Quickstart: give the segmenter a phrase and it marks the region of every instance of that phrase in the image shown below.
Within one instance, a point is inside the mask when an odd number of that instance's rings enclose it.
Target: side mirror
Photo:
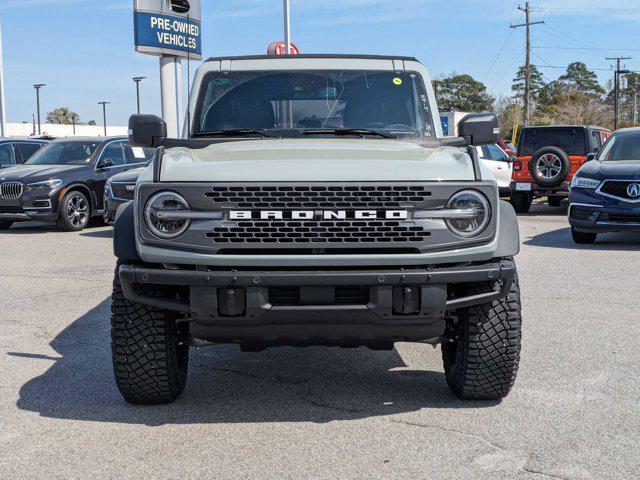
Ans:
[[[586,158],[586,162],[588,162],[592,161],[596,159],[597,154],[596,152],[592,152],[588,154],[587,154]]]
[[[466,116],[458,123],[458,132],[459,136],[466,138],[470,144],[475,146],[490,145],[497,143],[499,139],[500,129],[497,115],[490,113],[474,113]]]
[[[98,161],[97,168],[102,169],[114,166],[114,163],[112,159],[110,158],[104,158]]]
[[[161,118],[155,115],[141,114],[131,115],[129,122],[129,141],[134,146],[141,147],[156,148],[160,140],[167,137],[167,125]]]

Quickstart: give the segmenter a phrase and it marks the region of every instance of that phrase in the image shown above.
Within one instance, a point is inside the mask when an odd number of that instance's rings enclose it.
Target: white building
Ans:
[[[48,135],[57,138],[75,136],[104,136],[104,127],[101,125],[75,125],[75,134],[73,125],[50,124],[44,123],[41,126],[41,131],[43,135]],[[33,123],[6,123],[7,136],[12,137],[28,137],[32,135],[33,131]],[[128,127],[124,126],[107,126],[107,136],[128,135]]]

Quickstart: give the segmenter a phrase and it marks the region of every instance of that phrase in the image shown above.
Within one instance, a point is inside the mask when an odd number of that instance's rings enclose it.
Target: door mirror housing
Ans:
[[[596,152],[592,152],[588,154],[586,158],[586,162],[589,162],[595,160],[597,156],[597,154]]]
[[[500,132],[498,118],[494,113],[474,113],[466,116],[458,123],[458,132],[459,136],[463,137],[468,141],[470,145],[477,146],[496,144],[499,140],[499,136]]]
[[[167,127],[166,122],[156,115],[141,114],[131,115],[129,122],[129,140],[132,146],[154,148],[158,147],[162,139],[167,138]]]
[[[102,169],[114,166],[114,163],[112,159],[107,157],[100,160],[99,161],[97,165],[97,168]]]

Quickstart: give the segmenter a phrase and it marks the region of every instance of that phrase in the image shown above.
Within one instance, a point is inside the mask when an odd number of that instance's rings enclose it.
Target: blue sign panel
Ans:
[[[192,19],[163,14],[140,11],[134,11],[134,18],[135,44],[137,51],[161,55],[173,55],[184,57],[190,56],[194,59],[200,59],[202,54],[201,39],[201,23]]]
[[[449,134],[449,120],[448,116],[444,115],[441,115],[441,119],[443,134],[446,136],[450,135]]]

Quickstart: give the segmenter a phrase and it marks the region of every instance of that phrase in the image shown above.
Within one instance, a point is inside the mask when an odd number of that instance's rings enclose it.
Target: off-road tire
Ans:
[[[527,192],[512,192],[510,202],[514,208],[517,213],[528,213],[530,209],[533,199],[532,194]]]
[[[0,231],[4,230],[8,230],[13,224],[13,222],[12,221],[0,220]]]
[[[91,205],[86,195],[79,191],[75,190],[66,193],[62,199],[58,208],[58,217],[57,224],[60,229],[67,232],[75,232],[83,230],[89,225],[89,221],[91,217]],[[72,207],[70,205],[75,199],[77,199],[85,205],[86,210],[82,214],[83,215],[81,222],[78,218],[78,223],[74,223],[75,221],[73,215],[69,216],[69,212]]]
[[[562,198],[563,197],[555,196],[549,196],[548,199],[548,205],[551,207],[559,207],[561,206]]]
[[[571,232],[573,241],[577,244],[594,244],[597,239],[597,233],[593,232],[582,232],[576,231],[572,226]]]
[[[514,383],[518,370],[521,346],[521,308],[519,284],[516,276],[508,296],[490,303],[463,309],[457,312],[457,322],[453,328],[455,335],[452,341],[445,341],[442,345],[443,361],[447,383],[456,396],[470,400],[493,400],[503,398],[509,393]]]
[[[176,322],[176,315],[172,312],[132,302],[124,297],[118,274],[116,269],[112,295],[111,322],[112,352],[114,373],[117,385],[124,399],[131,404],[149,405],[170,403],[176,400],[185,388],[188,368],[189,347],[184,342],[184,333]],[[147,285],[137,287],[137,293],[147,296],[164,296],[163,287]]]

